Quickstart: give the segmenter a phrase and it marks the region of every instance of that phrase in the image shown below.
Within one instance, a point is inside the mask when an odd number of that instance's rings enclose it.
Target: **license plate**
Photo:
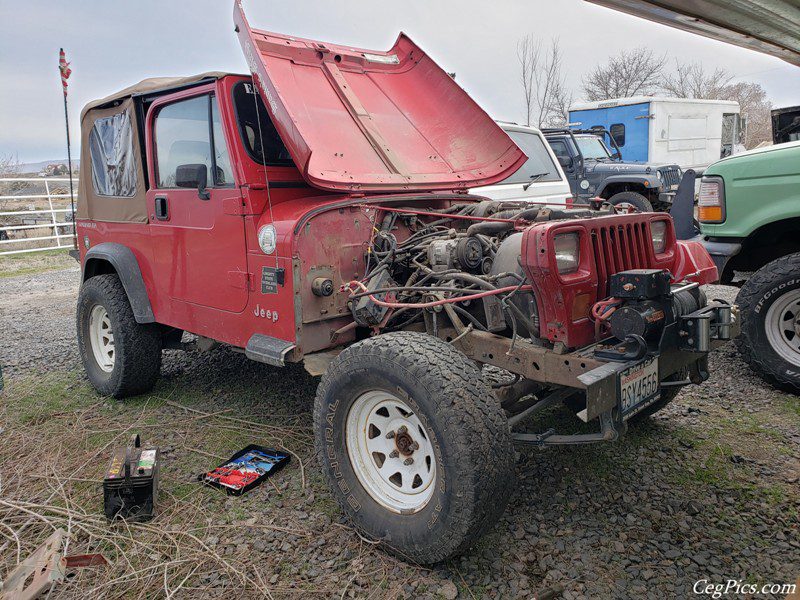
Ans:
[[[622,418],[629,418],[659,398],[660,394],[658,359],[654,357],[632,366],[619,373],[619,399]]]

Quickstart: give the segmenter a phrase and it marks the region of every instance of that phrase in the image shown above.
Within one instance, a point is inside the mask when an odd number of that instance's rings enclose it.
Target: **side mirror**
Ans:
[[[618,151],[614,151],[611,156],[613,160],[616,160],[621,161],[622,159],[621,153]]]
[[[574,162],[572,158],[567,156],[557,156],[558,161],[562,168],[567,169],[572,169]]]
[[[207,189],[207,183],[208,171],[205,164],[185,164],[179,165],[176,169],[175,182],[177,187],[186,188],[197,188],[199,198],[203,200],[207,200],[211,197]]]

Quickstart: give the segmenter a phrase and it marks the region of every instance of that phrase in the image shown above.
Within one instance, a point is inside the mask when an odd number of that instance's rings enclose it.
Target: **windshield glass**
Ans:
[[[541,136],[533,132],[521,131],[506,131],[512,139],[523,151],[529,159],[513,174],[500,183],[520,183],[561,181],[561,176],[545,146]]]
[[[610,159],[611,155],[604,143],[601,139],[595,136],[576,136],[578,146],[585,159]]]
[[[269,117],[260,95],[256,93],[250,82],[239,82],[233,88],[233,98],[239,127],[243,142],[249,156],[258,163],[274,166],[289,166],[294,164],[275,127]]]

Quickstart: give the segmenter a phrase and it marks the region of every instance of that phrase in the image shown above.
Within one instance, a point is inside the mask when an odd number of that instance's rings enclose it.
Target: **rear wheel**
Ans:
[[[88,378],[94,387],[102,394],[119,398],[144,393],[152,389],[159,374],[161,361],[161,332],[157,324],[137,324],[123,286],[116,274],[94,276],[83,284],[79,293],[77,313],[77,331],[79,350]]]
[[[623,208],[632,208],[640,212],[652,212],[653,208],[649,200],[644,196],[636,192],[626,191],[612,195],[608,200],[609,203],[616,207]]]
[[[421,333],[399,332],[378,336],[350,346],[333,361],[318,388],[314,413],[318,456],[340,506],[357,527],[400,556],[422,563],[438,562],[466,550],[499,519],[509,498],[513,480],[514,453],[507,421],[492,391],[482,378],[479,367],[446,342]]]
[[[778,388],[795,393],[800,393],[800,254],[791,254],[768,263],[747,280],[737,296],[736,302],[741,312],[741,334],[736,340],[737,347],[742,357],[760,377]]]

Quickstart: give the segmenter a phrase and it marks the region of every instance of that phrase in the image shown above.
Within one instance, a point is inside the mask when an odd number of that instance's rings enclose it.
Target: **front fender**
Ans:
[[[109,263],[115,270],[122,283],[132,308],[137,323],[155,323],[155,318],[138,261],[130,248],[120,244],[105,242],[91,248],[86,252],[82,272],[82,283],[96,274],[105,272],[100,269],[103,262]]]
[[[643,174],[621,174],[606,177],[598,186],[595,194],[600,195],[610,185],[620,183],[633,184],[637,184],[642,186],[649,190],[657,191],[661,189],[661,181],[655,175],[651,176]]]
[[[673,280],[678,281],[696,282],[702,285],[714,283],[720,279],[716,264],[707,250],[699,241],[678,240],[675,261],[672,270]]]

